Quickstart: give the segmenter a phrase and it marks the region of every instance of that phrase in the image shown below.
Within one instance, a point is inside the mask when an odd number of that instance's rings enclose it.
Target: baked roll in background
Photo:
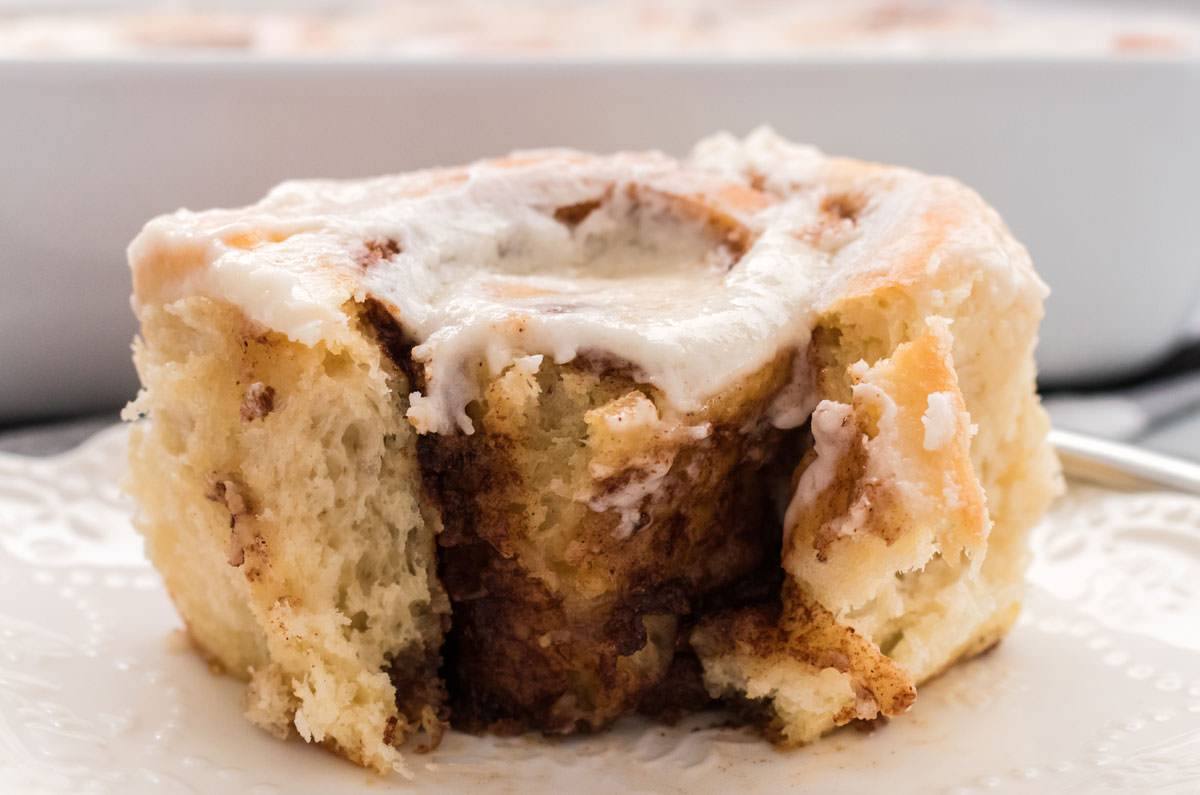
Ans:
[[[286,182],[250,208],[177,213],[152,220],[129,248],[140,333],[134,355],[144,388],[126,414],[147,418],[133,428],[131,490],[140,502],[137,524],[198,649],[231,674],[247,678],[246,716],[279,736],[296,733],[375,769],[404,768],[397,747],[423,730],[434,743],[448,724],[472,731],[592,732],[634,711],[670,717],[723,702],[751,716],[781,743],[806,743],[838,724],[906,711],[924,679],[1002,638],[1020,609],[1026,536],[1059,485],[1034,384],[1033,349],[1045,288],[1000,220],[972,191],[949,179],[822,155],[761,130],[744,139],[715,135],[681,162],[656,153],[527,152],[468,166],[367,180]]]

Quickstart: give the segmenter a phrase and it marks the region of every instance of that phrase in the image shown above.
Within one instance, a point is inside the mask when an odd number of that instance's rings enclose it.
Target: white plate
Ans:
[[[782,753],[745,731],[715,728],[710,715],[672,729],[632,720],[606,735],[555,743],[537,738],[480,739],[452,733],[434,755],[408,755],[416,779],[381,778],[297,741],[279,743],[240,717],[238,683],[211,675],[199,659],[168,641],[178,621],[156,575],[145,562],[114,480],[122,467],[125,430],[112,428],[71,453],[45,460],[0,455],[0,792],[223,792],[272,793],[614,791],[709,792],[802,790],[839,793],[1110,792],[1197,792],[1200,775],[1200,499],[1177,494],[1125,494],[1077,487],[1035,534],[1030,594],[1018,628],[994,651],[924,686],[912,712],[869,735],[846,729],[808,748]]]

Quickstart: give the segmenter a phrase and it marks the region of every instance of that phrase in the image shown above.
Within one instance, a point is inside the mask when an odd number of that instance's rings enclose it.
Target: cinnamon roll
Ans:
[[[1045,288],[998,215],[954,180],[827,156],[761,130],[744,139],[715,135],[681,161],[656,153],[523,152],[466,166],[364,180],[286,182],[249,208],[172,213],[151,221],[129,247],[140,332],[134,355],[144,387],[126,416],[148,418],[133,427],[131,489],[140,504],[136,522],[197,647],[231,674],[247,679],[245,714],[276,735],[298,734],[376,769],[403,768],[398,748],[418,733],[434,743],[448,725],[471,731],[567,733],[598,730],[635,711],[667,716],[725,703],[753,716],[781,743],[806,743],[839,724],[904,712],[924,679],[999,640],[1020,608],[1026,537],[1059,483],[1034,385],[1033,351]]]

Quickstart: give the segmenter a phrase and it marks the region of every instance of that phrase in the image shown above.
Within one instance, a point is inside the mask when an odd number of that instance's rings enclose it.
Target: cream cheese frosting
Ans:
[[[373,299],[385,305],[413,342],[413,359],[424,367],[424,388],[412,395],[409,419],[421,433],[473,432],[465,407],[479,395],[480,374],[490,377],[533,355],[563,363],[593,352],[628,362],[638,379],[659,389],[669,406],[682,413],[700,410],[708,399],[760,368],[783,350],[803,351],[820,308],[854,281],[890,271],[923,243],[901,232],[920,228],[941,207],[970,208],[975,219],[926,255],[920,267],[936,270],[942,249],[975,249],[1011,270],[1005,248],[1019,261],[1024,255],[974,193],[949,180],[833,159],[761,129],[744,140],[721,134],[702,142],[685,162],[654,153],[597,157],[564,150],[523,153],[458,169],[352,181],[296,181],[282,184],[250,208],[196,213],[184,210],[152,220],[130,246],[136,306],[200,294],[233,302],[254,321],[305,344],[335,344],[351,331],[347,303]],[[813,408],[802,393],[775,415],[781,427],[801,424]],[[853,171],[856,193],[842,193],[847,170]]]

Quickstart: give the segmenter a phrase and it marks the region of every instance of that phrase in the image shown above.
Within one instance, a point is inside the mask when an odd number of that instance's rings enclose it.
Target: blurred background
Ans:
[[[134,330],[124,247],[147,219],[166,211],[247,204],[284,178],[361,176],[455,163],[516,148],[567,146],[596,150],[656,148],[682,156],[698,138],[722,128],[742,135],[761,123],[832,153],[902,164],[963,179],[1000,210],[1052,289],[1037,358],[1056,424],[1200,459],[1200,261],[1193,231],[1200,208],[1200,5],[1194,2],[941,0],[646,0],[467,0],[368,2],[0,1],[0,449],[52,453],[109,421],[138,387],[128,354]]]

